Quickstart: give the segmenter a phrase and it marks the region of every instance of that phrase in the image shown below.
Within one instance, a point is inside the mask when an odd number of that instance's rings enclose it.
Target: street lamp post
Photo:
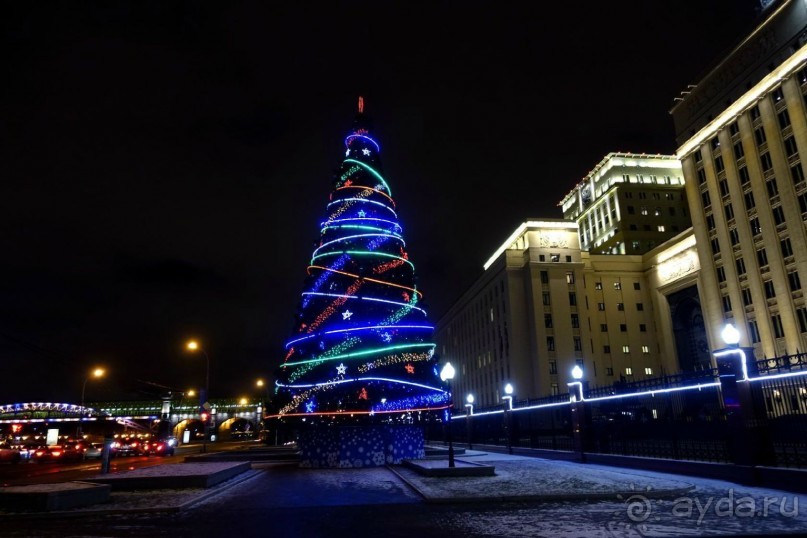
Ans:
[[[267,408],[269,397],[268,393],[269,389],[263,379],[256,380],[256,385],[259,389],[263,389],[261,396],[262,402],[258,404],[256,411],[258,415],[256,419],[256,435],[260,440],[261,436],[261,431],[265,432],[266,426],[263,420],[263,414]]]
[[[566,383],[569,391],[572,418],[573,438],[575,449],[581,462],[586,462],[586,452],[587,448],[586,437],[588,434],[586,420],[586,405],[584,399],[585,395],[584,393],[583,370],[579,365],[575,365],[571,372],[572,377],[574,381]]]
[[[467,403],[466,402],[465,406],[468,410],[467,416],[467,427],[466,425],[468,440],[468,449],[472,451],[472,423],[471,418],[473,414],[473,408],[474,398],[473,394],[468,394],[466,399]]]
[[[206,452],[206,448],[209,431],[209,427],[208,423],[210,419],[209,407],[211,406],[208,404],[209,396],[210,364],[209,357],[205,350],[199,346],[198,342],[192,340],[187,343],[187,349],[191,351],[198,351],[202,353],[206,360],[205,392],[200,396],[201,406],[206,414],[206,419],[204,420],[203,427],[204,431],[202,452]]]
[[[448,449],[448,465],[451,469],[455,467],[454,451],[453,444],[451,424],[452,420],[453,396],[451,392],[451,381],[454,377],[455,373],[454,367],[447,361],[440,373],[441,379],[448,384],[449,397],[451,405],[448,410],[448,429],[447,431],[449,448]]]
[[[85,378],[82,386],[81,399],[81,406],[79,422],[77,430],[77,437],[80,438],[83,436],[83,431],[82,424],[84,417],[85,413],[84,409],[85,403],[85,395],[86,387],[87,383],[90,378],[100,378],[105,374],[105,370],[101,368],[95,368],[90,375]]]
[[[505,415],[506,440],[508,453],[513,454],[512,445],[512,441],[511,437],[512,433],[512,420],[513,398],[513,394],[514,390],[512,384],[508,383],[504,386],[505,395],[500,399],[507,400],[508,404],[504,411]]]

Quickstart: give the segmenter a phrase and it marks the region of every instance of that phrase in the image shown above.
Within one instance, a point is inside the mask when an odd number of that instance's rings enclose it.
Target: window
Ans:
[[[781,87],[779,87],[773,91],[772,96],[775,102],[777,102],[781,101],[784,97]]]
[[[773,168],[772,161],[770,154],[766,152],[760,156],[760,163],[763,171],[767,172]]]
[[[607,324],[600,324],[601,332],[607,332]]]
[[[658,225],[657,227],[657,231],[660,232],[665,232],[666,229],[664,225]]]
[[[807,308],[802,307],[797,309],[797,315],[799,322],[800,332],[807,332]]]
[[[638,290],[637,291],[641,289],[640,283],[638,282],[634,282],[633,285],[634,290]]]
[[[614,282],[614,290],[621,290],[621,282]]]
[[[738,134],[739,134],[739,127],[736,121],[729,126],[729,130],[730,134],[732,137]]]
[[[772,207],[772,211],[774,218],[775,223],[777,226],[785,223],[785,218],[783,210],[781,206],[777,206],[773,208]]]
[[[639,324],[639,331],[642,332],[647,332],[646,324]]]
[[[636,303],[636,310],[639,311],[643,311],[643,303]]]
[[[746,209],[746,211],[749,211],[755,207],[755,202],[753,194],[754,193],[750,191],[744,194],[744,198]]]
[[[543,254],[539,254],[539,260],[540,262],[544,262],[545,260],[545,255]]]
[[[725,168],[724,163],[722,156],[718,155],[720,156],[715,157],[714,162],[715,168],[718,173],[722,172]]]
[[[542,292],[542,299],[543,305],[548,306],[551,304],[551,296],[549,292]]]
[[[751,230],[753,235],[757,235],[761,234],[762,231],[761,226],[757,217],[752,217],[749,222],[750,224]]]
[[[641,346],[642,354],[649,354],[649,346],[645,345],[643,345]]]
[[[766,142],[766,136],[763,127],[758,127],[760,128],[755,129],[754,133],[755,139],[757,146],[760,146]]]
[[[671,216],[675,216],[676,214],[676,208],[671,206],[671,207],[668,208],[669,215]]]
[[[572,256],[568,255],[566,255],[565,258],[565,260],[567,263],[571,263],[572,261]],[[607,218],[606,221],[607,223]]]
[[[749,288],[743,288],[742,290],[743,304],[745,306],[750,306],[752,303],[752,297],[751,292]]]
[[[788,278],[789,286],[791,291],[796,291],[801,289],[800,279],[797,271],[792,271],[788,273]]]
[[[547,339],[547,351],[554,351],[555,349],[555,340],[553,336],[548,336]],[[554,362],[556,361],[550,361],[550,365]]]
[[[710,207],[711,203],[710,196],[708,191],[705,191],[701,193],[703,206],[706,207]]]
[[[736,259],[736,268],[738,275],[744,275],[746,274],[746,270],[743,258],[741,257],[740,257]]]
[[[710,141],[711,143],[711,149],[714,150],[720,147],[720,142],[718,137],[716,136]]]
[[[715,222],[714,215],[712,214],[708,214],[706,218],[708,229],[709,230],[714,230],[715,228]]]
[[[696,150],[694,154],[695,161],[698,162],[702,162],[702,153],[700,150]]]
[[[782,129],[790,125],[790,114],[787,113],[787,109],[785,109],[775,116],[779,119],[779,128]]]
[[[569,292],[569,302],[570,306],[576,306],[576,293],[574,292]]]
[[[578,314],[574,313],[575,314],[571,314],[571,320],[572,328],[579,328],[579,318]]]
[[[738,141],[733,146],[735,160],[738,160],[744,157],[744,152],[743,148],[742,143]]]
[[[645,375],[652,375],[653,373],[653,371],[651,367],[645,367]]]
[[[772,178],[768,180],[767,179],[766,184],[767,190],[769,197],[773,197],[779,194],[778,190],[778,186],[775,178]]]
[[[728,313],[731,312],[731,301],[729,296],[724,296],[722,297],[723,309],[724,313]]]
[[[757,259],[760,266],[763,267],[768,265],[768,261],[767,257],[766,250],[765,248],[760,248],[757,252]]]
[[[631,215],[635,214],[635,210],[634,206],[630,205],[628,205],[627,208],[627,212],[630,216]]]
[[[793,251],[790,239],[786,238],[780,241],[781,252],[783,257],[786,258],[793,256]]]
[[[763,285],[766,299],[771,299],[775,298],[775,289],[772,280],[764,280]]]
[[[760,337],[757,323],[754,319],[748,322],[749,337],[752,343],[760,343]]]
[[[803,182],[805,180],[805,176],[801,165],[802,164],[798,163],[791,167],[791,175],[793,183],[796,184]]]
[[[558,395],[559,393],[559,385],[556,383],[552,383],[551,386],[551,395]]]
[[[700,167],[697,171],[698,183],[701,185],[706,183],[706,174],[705,169],[701,168]]]
[[[610,345],[604,345],[603,348],[603,353],[608,354],[612,353],[611,352]]]
[[[724,267],[720,266],[716,269],[717,278],[718,282],[722,283],[726,282],[726,278],[725,271]]]
[[[595,290],[602,290],[602,282],[598,281],[599,282],[595,282]]]
[[[627,324],[620,324],[620,331],[623,332],[627,332]]]
[[[550,261],[553,262],[559,262],[560,260],[560,255],[555,253],[550,253]]]
[[[738,230],[735,228],[731,228],[729,231],[730,239],[732,246],[736,246],[740,243],[739,234]]]
[[[794,137],[790,136],[784,140],[784,144],[787,156],[792,158],[798,154],[798,148]]]
[[[642,206],[640,211],[641,215],[648,215],[648,210],[646,206]]]
[[[598,305],[598,310],[600,311],[604,311],[605,309],[605,304],[603,302],[599,302]]]
[[[574,338],[573,336],[574,350],[577,351],[582,351],[582,341],[580,337],[579,336],[575,336]]]
[[[760,113],[759,108],[758,106],[754,106],[750,111],[750,115],[752,120],[756,120],[760,118]]]
[[[780,314],[776,314],[771,316],[771,323],[774,330],[774,334],[776,338],[784,338],[784,332],[782,324]]]
[[[630,352],[630,346],[628,345],[623,345],[622,348],[623,353],[625,354],[629,354]]]
[[[542,283],[545,284],[549,283],[548,271],[541,271],[540,274],[540,278]]]
[[[620,311],[624,311],[624,303],[617,303],[617,310]]]
[[[719,181],[719,188],[721,196],[722,197],[728,196],[729,192],[728,181],[724,178]]]
[[[552,314],[548,313],[545,313],[544,318],[545,316],[545,328],[552,328],[553,324],[552,323]]]
[[[801,213],[803,213],[807,212],[807,193],[802,193],[798,195],[799,206]]]
[[[742,185],[747,185],[750,181],[750,175],[746,167],[745,166],[738,168],[738,174]]]
[[[727,221],[733,220],[734,218],[733,207],[731,203],[727,203],[724,208],[725,216]]]
[[[574,274],[573,272],[567,272],[566,275],[566,280],[567,284],[574,284],[575,281]]]

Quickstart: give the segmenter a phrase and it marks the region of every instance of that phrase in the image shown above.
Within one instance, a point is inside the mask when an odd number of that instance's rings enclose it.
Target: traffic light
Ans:
[[[201,414],[201,418],[202,422],[207,423],[209,416],[210,415],[206,412],[202,412]]]

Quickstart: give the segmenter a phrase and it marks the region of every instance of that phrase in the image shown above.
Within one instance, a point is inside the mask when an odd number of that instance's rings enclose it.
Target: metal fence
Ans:
[[[729,432],[731,427],[717,369],[695,372],[585,390],[586,434],[584,441],[584,450],[594,453],[712,462],[732,463],[738,439]],[[761,427],[754,430],[769,437],[766,441],[774,455],[773,460],[777,466],[807,468],[807,352],[795,355],[757,361],[748,365],[750,391],[754,412],[753,420]],[[569,394],[559,394],[552,397],[514,402],[512,410],[504,406],[477,410],[472,414],[454,415],[451,425],[454,442],[464,445],[484,444],[564,451],[575,451],[572,423],[572,405]],[[427,429],[427,439],[438,442],[447,440],[446,424]]]

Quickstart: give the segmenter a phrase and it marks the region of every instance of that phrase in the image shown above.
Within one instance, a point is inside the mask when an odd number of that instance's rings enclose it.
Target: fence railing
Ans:
[[[482,444],[566,451],[584,450],[594,453],[728,463],[735,462],[743,437],[737,433],[735,401],[725,401],[733,389],[723,385],[727,382],[717,369],[698,371],[584,390],[585,439],[576,441],[573,429],[573,403],[568,393],[537,399],[515,401],[512,411],[504,405],[474,410],[473,414],[455,414],[452,418],[454,442],[467,445]],[[753,416],[754,436],[764,436],[759,441],[766,445],[773,465],[807,468],[807,352],[795,355],[752,362],[748,368],[749,380],[738,384],[748,394],[746,416]],[[438,425],[427,431],[427,439],[445,440],[445,428]]]

